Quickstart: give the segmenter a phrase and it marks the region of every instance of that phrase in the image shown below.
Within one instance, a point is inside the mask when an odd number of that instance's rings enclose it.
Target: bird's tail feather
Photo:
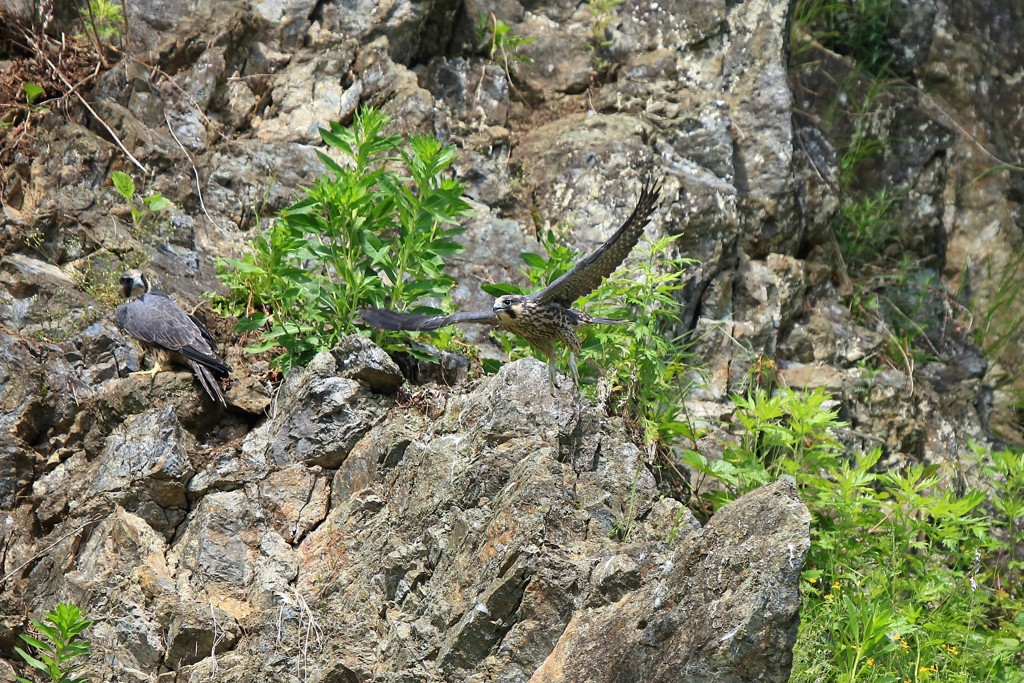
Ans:
[[[224,407],[226,407],[226,402],[219,385],[211,370],[203,365],[192,360],[189,361],[194,373],[210,398]]]

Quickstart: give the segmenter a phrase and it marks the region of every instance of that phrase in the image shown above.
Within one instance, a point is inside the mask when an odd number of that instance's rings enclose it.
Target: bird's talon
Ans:
[[[156,374],[164,369],[158,365],[154,365],[151,369],[147,370],[141,370],[130,372],[128,376],[146,375],[150,377],[151,379],[155,379]]]

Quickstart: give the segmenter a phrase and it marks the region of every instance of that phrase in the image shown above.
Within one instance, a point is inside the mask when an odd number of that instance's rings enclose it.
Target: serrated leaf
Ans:
[[[126,201],[130,201],[134,195],[135,191],[135,185],[131,176],[126,173],[119,171],[114,171],[111,176],[113,184],[116,190]]]

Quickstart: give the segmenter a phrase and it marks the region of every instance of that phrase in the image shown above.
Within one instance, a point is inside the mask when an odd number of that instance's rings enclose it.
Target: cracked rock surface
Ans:
[[[553,397],[548,390],[546,367],[532,358],[512,363],[460,393],[437,394],[427,405],[404,409],[341,376],[334,355],[325,352],[285,381],[274,416],[247,437],[237,453],[249,471],[215,480],[208,474],[201,492],[191,483],[217,462],[181,428],[171,407],[140,413],[111,435],[98,459],[85,463],[69,458],[37,482],[34,494],[55,511],[45,517],[53,526],[45,536],[7,538],[8,558],[28,558],[43,545],[55,544],[15,586],[26,601],[69,596],[98,614],[114,615],[95,626],[94,640],[122,643],[115,665],[89,668],[97,680],[120,680],[165,669],[181,676],[207,676],[214,665],[221,680],[303,680],[298,663],[367,680],[672,680],[682,662],[692,681],[700,671],[722,671],[725,680],[786,680],[798,618],[798,578],[809,542],[809,514],[787,479],[759,490],[723,509],[703,530],[679,502],[660,498],[642,452],[628,439],[621,420],[606,418],[565,382]],[[585,667],[574,664],[596,641],[602,646]],[[763,679],[743,671],[756,656]],[[357,415],[364,428],[351,433],[349,415]],[[612,531],[629,526],[622,541]]]

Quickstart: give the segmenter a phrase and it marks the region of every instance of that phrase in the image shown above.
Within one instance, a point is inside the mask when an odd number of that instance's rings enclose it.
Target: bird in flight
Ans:
[[[126,302],[116,308],[115,321],[132,336],[157,350],[153,369],[140,373],[154,375],[173,361],[190,366],[206,393],[219,404],[227,406],[216,378],[226,378],[232,369],[218,356],[216,342],[203,323],[183,310],[164,292],[151,286],[149,280],[141,270],[133,269],[122,274],[119,281]]]
[[[579,384],[576,356],[582,345],[575,329],[594,324],[628,324],[627,320],[597,317],[571,307],[576,300],[594,291],[606,277],[616,270],[637,243],[658,204],[660,184],[649,178],[641,191],[637,204],[628,218],[604,244],[542,290],[529,295],[503,295],[496,299],[490,311],[462,311],[449,315],[435,316],[370,308],[361,310],[360,315],[367,324],[384,330],[432,330],[456,323],[476,323],[494,325],[523,337],[545,354],[548,359],[549,384],[553,392],[555,385],[555,342],[560,341],[569,348],[569,363],[574,383]]]

